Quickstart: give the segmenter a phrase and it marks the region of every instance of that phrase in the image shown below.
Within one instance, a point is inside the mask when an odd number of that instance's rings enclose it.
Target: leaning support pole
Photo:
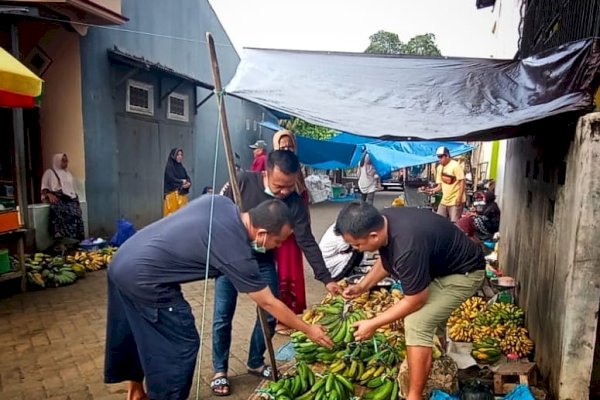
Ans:
[[[234,159],[225,107],[223,99],[222,85],[217,57],[215,48],[214,39],[211,33],[207,31],[206,35],[211,64],[216,96],[221,120],[221,128],[227,162],[230,183],[236,204],[242,209],[242,201],[235,168]],[[258,307],[257,311],[263,332],[271,366],[273,371],[273,379],[278,380],[278,373],[272,341],[271,342],[272,333],[268,324],[266,314],[264,310]]]

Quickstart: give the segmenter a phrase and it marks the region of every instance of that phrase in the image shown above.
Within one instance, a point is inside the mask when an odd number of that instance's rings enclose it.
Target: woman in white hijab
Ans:
[[[50,211],[49,230],[52,237],[56,239],[65,238],[80,240],[84,239],[84,230],[81,207],[76,193],[74,187],[74,180],[72,175],[68,170],[68,159],[67,155],[63,153],[53,155],[53,166],[47,170],[43,174],[41,187],[42,191],[42,201],[50,203]]]

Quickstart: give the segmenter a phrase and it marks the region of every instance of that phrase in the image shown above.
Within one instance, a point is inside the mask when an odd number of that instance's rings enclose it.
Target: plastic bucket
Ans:
[[[2,274],[7,273],[11,271],[10,259],[9,258],[9,253],[7,249],[0,249],[0,274]]]

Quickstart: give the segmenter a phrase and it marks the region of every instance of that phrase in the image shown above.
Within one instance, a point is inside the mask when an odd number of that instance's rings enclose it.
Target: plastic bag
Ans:
[[[504,397],[504,400],[535,400],[534,396],[526,385],[518,385],[510,392]]]
[[[109,244],[116,246],[120,246],[128,239],[136,233],[136,230],[133,224],[129,221],[125,219],[119,219],[117,222],[117,228],[116,232],[112,238]]]
[[[458,397],[453,396],[446,393],[440,390],[435,389],[431,394],[430,400],[458,400]]]
[[[494,400],[495,398],[494,394],[492,389],[486,385],[482,384],[479,380],[473,380],[464,386],[461,391],[460,400]]]

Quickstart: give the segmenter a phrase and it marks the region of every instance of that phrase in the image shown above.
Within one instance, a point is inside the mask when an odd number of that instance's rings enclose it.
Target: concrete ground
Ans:
[[[8,285],[0,285],[0,400],[68,399],[73,400],[124,400],[126,396],[125,384],[107,385],[103,383],[104,344],[106,320],[106,271],[91,273],[84,279],[71,286],[34,292],[10,294],[15,290]],[[212,397],[207,384],[212,376],[211,362],[211,328],[214,281],[185,284],[184,292],[194,311],[198,330],[202,332],[201,365],[189,399]],[[241,296],[234,321],[234,336],[229,374],[232,385],[231,399],[248,399],[259,383],[259,378],[247,374],[245,365],[249,337],[255,320],[255,305],[246,297]],[[317,240],[334,220],[343,203],[326,203],[311,206],[313,232]],[[311,268],[305,267],[308,304],[318,303],[325,293],[323,285],[313,279]],[[388,206],[397,193],[391,192],[381,192],[376,195],[376,207]],[[273,345],[277,348],[288,341],[287,337],[276,335]],[[204,299],[205,283],[207,287],[206,303]]]

